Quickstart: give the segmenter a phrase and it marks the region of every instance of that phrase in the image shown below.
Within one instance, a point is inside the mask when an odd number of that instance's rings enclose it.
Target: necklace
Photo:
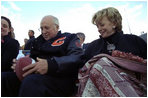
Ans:
[[[115,51],[115,47],[116,48],[114,44],[110,44],[107,40],[107,50],[111,53],[114,49]]]

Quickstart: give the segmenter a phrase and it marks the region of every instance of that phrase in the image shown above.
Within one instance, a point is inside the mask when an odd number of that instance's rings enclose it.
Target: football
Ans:
[[[19,58],[16,62],[16,67],[15,68],[16,74],[19,79],[19,80],[23,80],[23,76],[22,75],[26,72],[22,70],[24,67],[30,64],[32,64],[32,59],[31,58],[26,56],[26,57]]]

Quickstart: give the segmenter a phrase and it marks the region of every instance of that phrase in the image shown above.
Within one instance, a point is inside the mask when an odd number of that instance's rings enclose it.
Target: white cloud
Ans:
[[[143,7],[144,6],[140,4],[138,5],[137,5],[131,8],[129,7],[125,8],[125,13],[124,17],[128,18],[124,21],[127,21],[128,22],[132,33],[138,35],[140,35],[142,31],[147,32],[146,28],[147,24],[147,20],[145,20],[141,19],[142,13],[141,11]],[[145,13],[147,13],[146,11]],[[126,25],[125,23],[124,25]]]
[[[59,18],[60,23],[60,27],[63,33],[64,32],[69,32],[74,33],[81,32],[85,33],[86,37],[85,43],[90,42],[98,38],[99,38],[99,32],[97,31],[97,27],[91,23],[91,20],[94,13],[100,9],[102,9],[103,8],[101,7],[96,8],[90,4],[83,4],[85,5],[75,8],[69,8],[68,10],[61,14],[59,14],[55,15]],[[13,5],[13,9],[11,9],[7,8],[2,5],[1,6],[2,15],[6,16],[6,17],[8,16],[12,22],[15,32],[16,36],[16,38],[20,43],[22,46],[24,43],[24,38],[28,38],[28,31],[29,29],[33,29],[35,32],[35,36],[37,37],[40,33],[38,30],[40,24],[40,20],[42,19],[35,19],[37,20],[32,19],[32,21],[26,22],[23,21],[24,16],[21,16],[21,13],[18,13],[22,10],[13,3],[15,2],[10,2],[12,8]],[[130,33],[129,31],[129,27],[130,27],[132,33],[137,34],[135,35],[140,35],[140,32],[145,31],[147,31],[146,27],[147,25],[147,20],[141,21],[142,20],[137,20],[138,16],[139,18],[141,14],[141,8],[144,6],[140,5],[140,4],[131,8],[130,5],[126,4],[127,5],[117,6],[115,7],[119,9],[119,10],[122,15],[123,21],[123,29],[124,33]],[[108,5],[105,7],[103,7],[104,9],[105,8],[112,5]],[[15,14],[12,10],[16,10]],[[128,25],[129,23],[129,26]]]
[[[99,38],[99,32],[98,34],[97,29],[91,22],[91,21],[93,14],[97,11],[89,4],[84,4],[83,6],[76,8],[70,9],[65,13],[66,14],[59,17],[61,29],[63,31],[75,33],[79,32],[83,32],[86,36],[86,41],[85,39],[86,44],[88,42],[94,41],[92,40]]]
[[[117,10],[118,9],[122,16],[122,21],[123,29],[124,33],[129,34],[131,33],[136,35],[140,35],[142,31],[147,32],[146,25],[147,27],[147,20],[145,20],[141,18],[142,14],[142,11],[141,13],[143,6],[142,4],[136,5],[132,7],[128,4],[126,4],[121,6],[116,6]],[[145,13],[147,13],[146,11]]]
[[[134,13],[142,9],[143,5],[142,4],[138,4],[140,5],[137,5],[130,9],[131,8],[127,9],[128,13]]]
[[[97,30],[96,26],[94,26],[91,22],[93,14],[100,9],[103,9],[100,7],[96,9],[92,6],[89,4],[85,4],[82,6],[77,8],[69,9],[65,14],[64,16],[63,13],[61,17],[59,17],[62,31],[67,31],[75,33],[80,32],[81,32],[85,33],[86,37],[86,41],[84,42],[90,42],[98,38],[99,38],[99,32]],[[131,33],[136,35],[140,35],[142,31],[145,31],[145,33],[147,29],[146,28],[147,25],[146,20],[142,21],[137,19],[141,16],[142,13],[140,12],[143,6],[139,4],[139,5],[134,6],[131,8],[132,7],[128,4],[124,4],[126,5],[118,6],[113,6],[119,10],[122,16],[123,20],[123,30],[125,34],[129,34]],[[106,5],[108,6],[102,8],[104,8],[111,6],[112,5]]]
[[[10,1],[8,2],[13,10],[18,11],[22,11],[20,10],[22,9],[17,6],[16,5],[14,2]]]
[[[4,7],[5,6],[1,5],[1,13],[4,13],[1,15],[5,14],[4,15],[8,16],[9,12],[9,9]]]
[[[28,37],[26,33],[24,33],[24,31],[26,32],[28,31],[25,31],[26,30],[26,28],[25,24],[23,24],[22,18],[23,18],[20,13],[14,12],[16,13],[13,12],[11,8],[7,8],[3,5],[1,5],[1,15],[9,18],[11,22],[12,26],[14,29],[15,36],[17,40],[18,40],[21,45],[25,44],[24,43],[24,38],[27,37]]]

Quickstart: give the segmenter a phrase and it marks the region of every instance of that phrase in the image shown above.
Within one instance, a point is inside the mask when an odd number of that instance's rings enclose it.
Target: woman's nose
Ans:
[[[102,31],[102,28],[100,27],[98,27],[98,32]]]

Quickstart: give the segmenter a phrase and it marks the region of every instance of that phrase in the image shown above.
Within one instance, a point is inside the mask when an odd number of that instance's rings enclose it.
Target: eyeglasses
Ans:
[[[38,30],[40,33],[43,29],[43,28],[48,31],[49,30],[50,30],[57,24],[52,24],[52,25],[39,28]]]

